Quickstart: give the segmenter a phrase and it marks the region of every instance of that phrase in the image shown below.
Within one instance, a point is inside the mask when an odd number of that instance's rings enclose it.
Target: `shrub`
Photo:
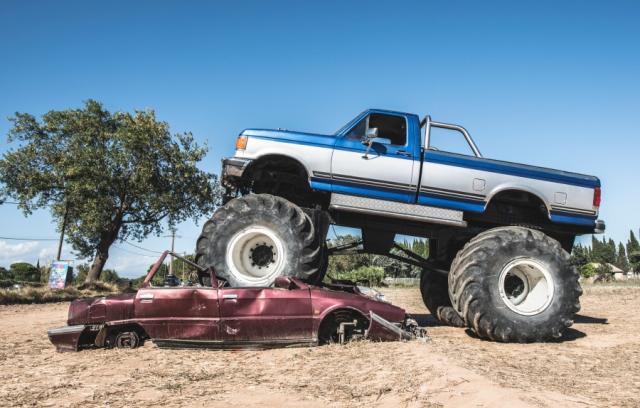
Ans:
[[[369,286],[380,286],[383,280],[385,275],[384,268],[380,267],[370,266],[362,266],[354,270],[346,272],[336,273],[334,276],[335,279],[346,280],[350,280],[357,283],[366,284]]]
[[[589,263],[580,267],[580,274],[585,278],[589,278],[597,275],[598,273],[598,268],[594,265],[590,263]]]

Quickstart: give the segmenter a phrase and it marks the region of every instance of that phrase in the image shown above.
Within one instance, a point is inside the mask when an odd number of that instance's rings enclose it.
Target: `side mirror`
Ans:
[[[275,279],[274,286],[278,288],[290,290],[292,282],[289,277],[284,276],[280,276]]]
[[[366,130],[365,138],[366,140],[370,140],[378,137],[378,128],[370,128]]]
[[[362,157],[365,159],[368,159],[368,154],[374,143],[378,144],[389,145],[391,144],[391,140],[387,138],[382,138],[378,137],[378,128],[369,128],[366,132],[365,137],[361,143],[367,147],[365,153]]]

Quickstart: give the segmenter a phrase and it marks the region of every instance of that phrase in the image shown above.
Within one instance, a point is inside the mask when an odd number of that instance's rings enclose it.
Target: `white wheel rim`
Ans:
[[[231,239],[227,250],[226,261],[232,275],[244,282],[254,284],[269,284],[271,280],[280,275],[284,267],[285,255],[285,247],[281,238],[269,228],[261,226],[250,226],[236,233]]]
[[[545,310],[552,301],[554,293],[554,282],[547,266],[531,258],[519,258],[508,263],[502,270],[499,276],[499,288],[501,299],[509,309],[519,314],[528,316],[538,314]]]

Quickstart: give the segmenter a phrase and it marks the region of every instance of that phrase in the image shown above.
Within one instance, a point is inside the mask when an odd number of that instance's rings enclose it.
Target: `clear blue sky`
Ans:
[[[625,242],[630,228],[639,228],[640,82],[640,3],[632,1],[498,2],[329,2],[166,2],[8,1],[0,7],[0,153],[7,150],[8,117],[18,110],[39,115],[51,109],[78,107],[88,98],[100,100],[111,110],[155,109],[159,118],[170,123],[174,131],[192,131],[198,140],[209,143],[210,152],[202,168],[218,173],[220,157],[232,154],[235,136],[246,127],[275,127],[318,132],[332,132],[364,108],[375,107],[432,115],[435,120],[461,123],[470,131],[485,156],[598,175],[604,184],[601,217],[607,221],[608,235]],[[45,210],[25,219],[12,205],[1,205],[0,210],[0,236],[51,238],[58,235]],[[0,241],[0,266],[19,260],[52,259],[55,242]],[[121,243],[112,250],[107,266],[129,276],[142,274],[152,259],[132,254],[145,252]],[[192,251],[201,226],[190,222],[180,226],[177,250]],[[168,238],[151,238],[138,245],[155,250],[168,246]]]

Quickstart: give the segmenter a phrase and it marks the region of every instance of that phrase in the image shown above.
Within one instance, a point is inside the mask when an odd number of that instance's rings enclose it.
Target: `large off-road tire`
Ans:
[[[456,327],[465,327],[464,321],[452,306],[449,296],[448,287],[448,276],[429,269],[424,269],[421,275],[420,284],[420,288],[423,301],[425,305],[434,318],[436,318],[440,323]]]
[[[196,245],[196,261],[199,265],[213,267],[218,277],[225,279],[231,286],[262,287],[271,285],[277,276],[294,276],[305,280],[317,278],[323,262],[321,247],[323,240],[317,239],[315,228],[309,217],[300,208],[283,198],[266,194],[253,194],[231,200],[217,211],[205,224]]]
[[[457,255],[453,262],[449,276],[449,293],[454,307],[468,326],[480,337],[503,342],[526,342],[547,341],[560,338],[564,330],[572,325],[574,315],[580,308],[579,298],[583,291],[578,282],[579,275],[575,267],[570,264],[569,255],[557,241],[537,230],[513,226],[488,230],[471,239]]]

